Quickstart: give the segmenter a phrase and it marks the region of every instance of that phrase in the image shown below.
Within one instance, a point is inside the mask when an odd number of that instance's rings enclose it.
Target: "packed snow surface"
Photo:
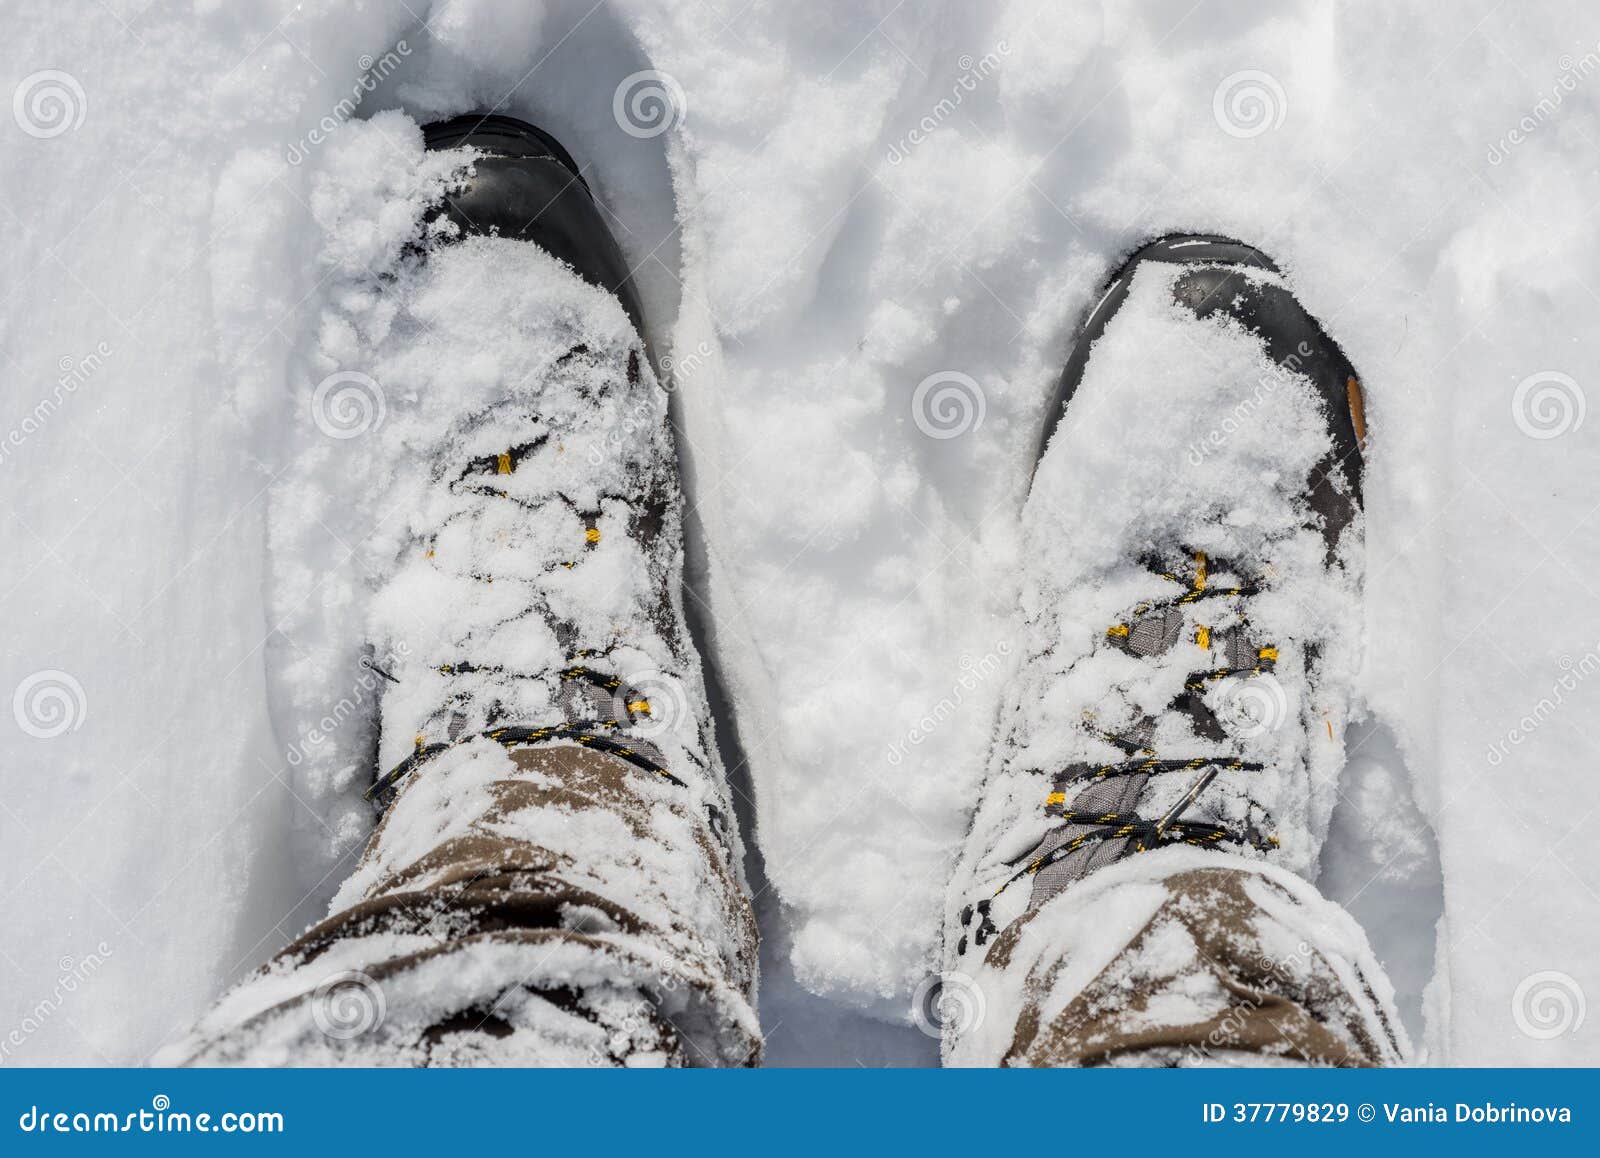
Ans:
[[[1600,373],[1600,23],[1576,0],[1371,5],[890,0],[844,3],[461,0],[17,2],[0,48],[0,241],[8,258],[0,286],[0,597],[5,615],[0,713],[0,1062],[138,1063],[179,1034],[219,991],[325,912],[372,822],[355,802],[370,765],[378,679],[360,664],[382,545],[348,538],[386,483],[337,450],[417,411],[346,332],[354,273],[382,277],[442,172],[421,159],[414,123],[489,106],[543,125],[575,154],[633,265],[688,462],[694,609],[720,693],[725,756],[750,807],[766,940],[764,999],[771,1061],[928,1062],[937,1045],[910,1027],[912,997],[939,966],[944,889],[971,816],[1018,641],[1019,516],[1052,389],[1078,324],[1128,251],[1173,229],[1229,234],[1263,248],[1349,356],[1368,392],[1365,659],[1354,683],[1369,718],[1352,726],[1319,879],[1367,928],[1429,1062],[1538,1064],[1600,1061],[1585,1001],[1600,992],[1600,858],[1589,835],[1600,798],[1600,605],[1593,531],[1600,436],[1585,407]],[[315,423],[317,389],[337,374],[368,375],[383,406],[332,433]],[[479,392],[498,357],[460,363],[463,392]],[[1112,479],[1072,500],[1111,509],[1123,488]]]

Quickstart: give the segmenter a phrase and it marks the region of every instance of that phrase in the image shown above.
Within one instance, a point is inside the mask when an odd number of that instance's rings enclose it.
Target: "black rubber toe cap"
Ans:
[[[1062,374],[1039,447],[1040,458],[1085,374],[1092,347],[1127,297],[1134,274],[1143,262],[1155,261],[1194,266],[1175,279],[1174,297],[1204,319],[1222,311],[1262,338],[1270,357],[1287,369],[1308,376],[1322,397],[1334,445],[1330,457],[1312,479],[1312,504],[1324,515],[1326,532],[1335,537],[1351,514],[1339,508],[1349,501],[1336,502],[1333,474],[1342,470],[1355,505],[1361,502],[1363,416],[1360,386],[1355,372],[1339,347],[1284,286],[1251,279],[1245,271],[1250,268],[1279,273],[1277,265],[1260,250],[1218,235],[1175,234],[1156,239],[1137,250],[1114,276],[1086,320]]]
[[[529,241],[571,266],[582,278],[615,294],[642,334],[642,315],[630,269],[574,159],[553,137],[529,123],[498,114],[470,114],[423,126],[426,148],[437,151],[471,145],[480,152],[469,187],[451,196],[436,214],[452,221],[466,234],[491,235]]]

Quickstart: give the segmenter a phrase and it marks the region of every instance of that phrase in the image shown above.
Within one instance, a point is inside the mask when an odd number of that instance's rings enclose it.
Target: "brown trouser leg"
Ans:
[[[252,978],[225,996],[169,1058],[202,1064],[577,1065],[753,1065],[759,1057],[760,1030],[751,1002],[757,937],[749,899],[705,808],[678,787],[613,757],[573,746],[506,751],[486,740],[446,751],[417,771],[386,814],[329,919],[310,929]]]
[[[1408,1052],[1386,982],[1352,919],[1302,881],[1231,858],[1197,862],[1192,854],[1152,853],[1106,868],[1018,918],[995,939],[972,986],[949,1056],[955,1064],[1003,1064],[1020,1066],[1266,1064],[1361,1066],[1396,1064]]]

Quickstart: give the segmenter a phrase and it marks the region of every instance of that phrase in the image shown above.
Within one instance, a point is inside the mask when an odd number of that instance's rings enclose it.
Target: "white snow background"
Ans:
[[[1600,375],[1600,14],[1576,0],[1511,3],[937,2],[388,0],[15,0],[0,51],[0,432],[0,764],[0,1064],[137,1063],[322,912],[361,844],[375,680],[360,664],[368,558],[348,536],[378,533],[389,514],[312,417],[315,387],[337,372],[326,338],[342,276],[391,245],[384,208],[416,165],[415,121],[489,107],[542,124],[575,154],[637,272],[656,354],[671,377],[694,514],[694,604],[722,695],[723,744],[757,840],[769,1061],[928,1065],[937,1043],[910,1025],[912,996],[935,968],[944,884],[970,815],[1012,638],[1015,525],[1048,401],[1077,324],[1126,252],[1167,230],[1225,232],[1266,249],[1363,375],[1369,406],[1366,722],[1357,725],[1319,884],[1366,924],[1428,1063],[1600,1062],[1600,1016],[1586,1021],[1586,995],[1600,995],[1600,859],[1594,839],[1600,728],[1600,418],[1585,415]]]

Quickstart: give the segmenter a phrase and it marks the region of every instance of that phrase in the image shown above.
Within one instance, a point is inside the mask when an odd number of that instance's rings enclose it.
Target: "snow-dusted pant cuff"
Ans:
[[[1402,1061],[1410,1050],[1393,1009],[1391,989],[1356,922],[1302,879],[1258,863],[1213,852],[1174,850],[1143,854],[1099,871],[1016,920],[997,936],[975,976],[945,981],[970,988],[948,1028],[947,1062],[959,1065],[1077,1066],[1082,1065],[1391,1065]]]
[[[613,757],[573,746],[504,751],[488,742],[454,748],[419,770],[389,811],[343,893],[359,897],[307,932],[215,1006],[190,1035],[157,1061],[205,1065],[740,1065],[758,1061],[761,1032],[751,1002],[756,945],[754,920],[743,885],[699,807],[686,793]]]

